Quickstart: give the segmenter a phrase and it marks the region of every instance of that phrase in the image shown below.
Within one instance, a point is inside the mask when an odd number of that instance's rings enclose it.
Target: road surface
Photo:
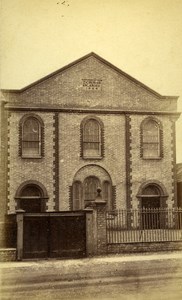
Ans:
[[[182,299],[182,256],[179,252],[177,255],[173,254],[169,255],[145,255],[118,257],[98,258],[77,260],[57,261],[48,261],[26,262],[12,263],[8,265],[2,264],[1,273],[1,282],[2,286],[1,295],[2,300],[20,300],[24,299],[31,300],[42,300],[68,299],[93,300],[102,299],[139,300],[143,299],[148,300],[164,300],[162,299],[175,300]]]

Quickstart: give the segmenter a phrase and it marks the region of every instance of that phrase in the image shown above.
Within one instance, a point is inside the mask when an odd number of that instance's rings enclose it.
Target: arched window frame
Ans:
[[[80,140],[81,146],[81,157],[84,159],[102,159],[104,156],[104,126],[102,121],[97,117],[93,116],[89,116],[84,119],[81,124],[81,132],[80,137],[81,135],[81,142]],[[98,140],[96,141],[93,140],[92,142],[86,140],[85,129],[89,122],[92,121],[92,120],[96,122],[97,122],[99,130],[98,136]],[[86,143],[89,144],[98,143],[98,149],[96,154],[96,150],[94,154],[88,154],[84,146]]]
[[[155,118],[147,117],[149,118],[144,119],[142,123],[141,122],[140,134],[141,138],[140,139],[140,157],[142,157],[144,159],[161,159],[163,156],[163,134],[162,123],[158,120]],[[145,137],[148,135],[145,136],[145,127],[149,122],[153,122],[154,125],[157,126],[158,130],[158,133],[157,140],[151,141],[150,140],[146,141]],[[154,150],[157,146],[156,152],[157,150],[157,153],[152,155],[148,155],[145,153],[145,149],[149,151],[152,146],[153,146]],[[148,148],[145,147],[148,146]],[[150,139],[150,136],[149,137]]]
[[[30,114],[23,116],[19,123],[19,156],[21,156],[23,158],[42,158],[44,155],[44,124],[42,120],[38,115],[34,114]],[[32,119],[36,121],[38,125],[38,139],[34,142],[37,142],[38,146],[37,148],[38,152],[37,153],[33,153],[33,151],[29,153],[26,153],[24,145],[24,142],[33,142],[24,139],[24,127],[27,121]],[[31,147],[30,148],[31,150]]]
[[[47,209],[46,202],[48,200],[48,196],[47,192],[45,188],[42,184],[37,181],[33,180],[29,180],[21,184],[18,189],[15,196],[16,203],[16,209],[22,209],[21,205],[21,201],[25,200],[26,201],[30,201],[30,204],[32,200],[35,201],[35,200],[40,201],[41,205],[40,210],[40,212],[43,212]],[[39,191],[39,195],[23,195],[27,188],[33,189],[34,188],[38,190]]]

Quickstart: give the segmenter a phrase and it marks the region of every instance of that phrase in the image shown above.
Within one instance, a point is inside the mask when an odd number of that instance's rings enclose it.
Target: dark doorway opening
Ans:
[[[148,185],[143,191],[141,201],[142,214],[141,212],[142,218],[142,228],[145,229],[159,229],[161,226],[160,207],[161,207],[160,200],[160,191],[157,186],[153,185]]]

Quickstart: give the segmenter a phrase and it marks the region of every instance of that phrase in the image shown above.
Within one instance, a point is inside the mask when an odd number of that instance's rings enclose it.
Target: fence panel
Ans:
[[[122,210],[108,211],[106,214],[107,240],[108,244],[126,243],[145,242],[153,242],[176,241],[182,241],[182,209],[177,208],[173,209],[161,209],[158,208],[154,209],[128,210]]]

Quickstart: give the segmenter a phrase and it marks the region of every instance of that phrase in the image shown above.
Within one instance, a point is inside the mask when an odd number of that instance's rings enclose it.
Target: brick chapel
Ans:
[[[20,90],[3,90],[1,96],[1,201],[0,208],[2,233],[7,215],[14,215],[18,209],[22,209],[26,212],[42,212],[82,210],[94,202],[97,194],[97,187],[101,188],[102,199],[107,202],[107,210],[149,208],[172,208],[177,206],[175,142],[175,122],[179,116],[177,112],[177,96],[163,96],[143,84],[94,53],[90,53],[40,80]],[[1,248],[3,245],[3,237],[1,236]]]

